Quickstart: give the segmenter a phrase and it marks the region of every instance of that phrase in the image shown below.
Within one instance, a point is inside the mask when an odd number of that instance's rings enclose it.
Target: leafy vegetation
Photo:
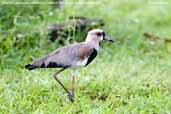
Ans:
[[[171,24],[171,17],[170,13],[171,7],[171,2],[168,0],[156,2],[152,0],[140,0],[142,1],[133,0],[129,1],[125,0],[101,0],[100,3],[94,4],[79,4],[74,0],[74,4],[63,4],[61,10],[56,10],[51,4],[35,5],[28,5],[0,4],[0,88],[0,113],[7,114],[17,114],[24,113],[42,114],[57,113],[61,114],[66,113],[88,113],[92,114],[97,113],[104,114],[117,113],[150,114],[150,113],[167,114],[171,113],[171,69],[171,52],[170,48],[166,49],[165,43],[161,42],[145,40],[143,34],[145,32],[154,34],[163,38],[171,36],[170,28]],[[104,29],[108,35],[116,39],[116,43],[112,45],[104,42],[98,56],[92,64],[85,68],[77,70],[76,75],[76,102],[73,104],[69,102],[67,96],[61,87],[57,83],[52,76],[56,69],[40,69],[29,72],[23,68],[25,64],[38,57],[45,55],[61,46],[56,42],[53,43],[48,40],[47,35],[48,31],[47,26],[52,23],[59,23],[71,15],[80,16],[86,16],[92,18],[100,18],[104,19],[105,23]],[[70,87],[70,82],[69,71],[64,71],[60,76],[61,79],[68,88]],[[65,44],[70,44],[67,40]]]

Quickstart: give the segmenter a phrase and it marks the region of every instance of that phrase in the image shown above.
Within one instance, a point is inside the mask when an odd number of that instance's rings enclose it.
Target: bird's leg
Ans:
[[[74,102],[75,94],[74,96],[75,84],[74,77],[75,79],[74,72],[75,71],[71,70],[71,79],[72,83],[71,88],[72,86],[71,91],[72,91],[71,95],[72,93],[72,97],[71,101]]]
[[[72,102],[71,98],[72,100],[72,95],[71,94],[68,90],[67,87],[66,89],[62,82],[58,79],[58,74],[67,68],[63,68],[61,69],[52,76],[55,78],[55,79],[63,88],[68,94],[70,98],[70,99]]]

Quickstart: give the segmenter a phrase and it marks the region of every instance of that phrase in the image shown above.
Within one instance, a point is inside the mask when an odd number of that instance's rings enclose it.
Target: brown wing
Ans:
[[[88,61],[86,65],[90,63],[95,57],[97,55],[97,51],[89,45],[82,43],[79,43],[75,44],[63,47],[64,48],[60,48],[56,50],[52,53],[47,56],[44,57],[34,61],[30,64],[26,65],[26,68],[31,70],[35,68],[55,68],[68,67],[73,66],[75,65],[77,61],[82,60],[89,57]]]

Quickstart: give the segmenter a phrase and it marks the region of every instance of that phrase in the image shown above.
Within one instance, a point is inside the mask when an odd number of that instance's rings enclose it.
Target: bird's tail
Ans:
[[[25,68],[29,70],[32,70],[36,68],[37,67],[31,64],[27,64],[26,66],[25,64]]]
[[[26,65],[25,66],[26,69],[31,70],[35,69],[36,68],[45,68],[45,62],[44,64],[45,60],[44,62],[45,59],[44,58],[40,58],[40,59],[35,60],[30,63]]]

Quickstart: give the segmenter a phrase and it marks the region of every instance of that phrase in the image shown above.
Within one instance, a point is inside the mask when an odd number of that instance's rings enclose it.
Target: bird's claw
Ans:
[[[69,98],[69,99],[73,104],[74,102],[74,97],[70,94],[68,94]]]

